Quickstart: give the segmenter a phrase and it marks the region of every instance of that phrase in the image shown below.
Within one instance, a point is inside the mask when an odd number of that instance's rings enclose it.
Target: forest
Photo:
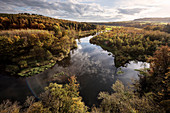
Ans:
[[[34,14],[25,13],[13,14],[5,14],[1,13],[0,16],[0,28],[1,30],[14,29],[28,29],[26,28],[33,29],[42,29],[46,30],[53,31],[53,27],[56,25],[62,26],[61,27],[61,29],[68,30],[68,29],[72,29],[78,31],[83,30],[81,31],[92,30],[96,29],[96,26],[94,25],[82,22],[77,22],[53,18],[40,15]]]
[[[135,60],[142,61],[146,61],[149,56],[152,56],[157,47],[159,47],[162,45],[166,45],[170,46],[170,34],[164,32],[148,30],[137,29],[137,28],[124,27],[118,28],[120,27],[113,27],[111,31],[110,32],[106,32],[92,38],[90,41],[92,44],[96,44],[101,46],[102,48],[111,52],[112,52],[115,58],[115,64],[117,67],[124,66],[130,61]]]
[[[8,100],[4,101],[0,106],[0,112],[19,113],[36,113],[34,112],[41,113],[59,113],[63,112],[68,113],[90,113],[88,112],[95,113],[133,113],[161,113],[159,112],[165,113],[170,110],[169,103],[169,76],[170,56],[169,58],[170,48],[167,46],[163,46],[158,48],[152,57],[148,58],[150,59],[151,67],[146,70],[139,70],[141,75],[140,80],[135,82],[130,88],[128,88],[122,84],[122,82],[118,80],[113,84],[112,88],[114,91],[114,93],[110,94],[107,92],[100,92],[98,97],[101,101],[100,106],[94,106],[90,108],[82,101],[82,97],[79,94],[79,85],[76,80],[76,76],[72,76],[69,80],[69,83],[64,85],[55,83],[50,83],[48,87],[46,87],[44,92],[40,96],[40,100],[37,101],[34,97],[28,97],[24,104],[22,105],[17,102],[12,102]]]
[[[120,81],[117,81],[113,86],[114,92],[116,88],[117,92],[113,94],[103,93],[99,94],[100,99],[104,99],[101,104],[102,110],[100,111],[108,112],[108,110],[116,112],[127,112],[127,110],[131,110],[134,112],[161,112],[169,110],[169,89],[170,87],[169,80],[170,56],[170,34],[158,30],[156,31],[149,29],[150,30],[143,28],[143,29],[128,27],[114,27],[108,32],[102,33],[99,35],[94,37],[89,41],[93,44],[96,44],[100,46],[104,49],[110,52],[114,55],[114,62],[117,67],[126,66],[129,62],[134,60],[141,61],[149,62],[151,67],[141,70],[135,70],[140,72],[139,77],[141,78],[134,83],[135,91],[132,93],[136,92],[140,95],[136,99],[140,96],[140,101],[144,100],[149,102],[150,98],[154,102],[155,106],[162,106],[162,108],[153,108],[158,111],[142,111],[142,108],[138,111],[132,109],[128,104],[132,105],[137,103],[135,102],[139,100],[132,100],[128,96],[130,92],[125,87],[121,85]],[[149,103],[144,104],[150,108],[143,108],[148,110],[151,109],[152,104],[150,103],[151,106],[147,105]],[[124,102],[124,104],[119,104],[120,100]],[[123,92],[127,95],[119,94]],[[118,96],[122,97],[117,99]],[[147,97],[150,97],[149,101]],[[113,98],[115,100],[109,100]],[[120,110],[116,109],[118,104],[118,109]],[[116,107],[110,107],[114,105]],[[125,101],[129,98],[130,100]],[[139,105],[142,106],[142,104]],[[126,108],[127,105],[127,109]]]
[[[169,24],[164,25],[158,24],[144,24],[135,23],[126,25],[129,27],[111,26],[108,31],[106,26],[96,25],[89,23],[71,21],[53,18],[35,14],[23,13],[17,14],[0,14],[0,65],[1,73],[6,73],[15,77],[21,76],[22,78],[38,74],[54,66],[56,63],[61,61],[65,58],[70,55],[70,51],[77,48],[77,43],[74,39],[96,34],[96,32],[104,31],[94,36],[90,40],[90,44],[95,44],[112,53],[116,69],[117,68],[122,67],[126,67],[130,61],[140,61],[149,63],[151,67],[142,69],[136,69],[138,72],[139,79],[134,81],[130,86],[126,86],[118,79],[112,86],[112,92],[101,91],[98,95],[99,105],[94,105],[91,107],[87,106],[80,94],[80,84],[77,80],[77,76],[69,76],[68,82],[61,84],[54,82],[56,81],[48,82],[48,86],[44,88],[44,91],[36,98],[32,96],[27,97],[24,103],[21,103],[17,101],[5,100],[0,104],[0,113],[161,113],[168,113],[170,110],[170,100],[169,96],[170,86],[170,43]],[[67,74],[61,72],[63,76]]]
[[[85,36],[92,35],[96,33],[96,25],[85,23],[76,22],[58,19],[47,17],[40,15],[24,13],[19,14],[0,14],[0,30],[1,28],[0,35],[0,63],[2,71],[6,72],[12,75],[27,76],[34,75],[39,73],[53,66],[57,61],[61,61],[63,58],[67,57],[71,50],[77,47],[75,40],[77,38]]]

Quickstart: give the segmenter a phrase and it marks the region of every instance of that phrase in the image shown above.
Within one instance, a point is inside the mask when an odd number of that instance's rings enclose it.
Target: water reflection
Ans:
[[[132,77],[134,79],[138,79],[137,72],[134,71],[134,69],[144,68],[144,63],[140,62],[131,62],[125,67],[116,68],[114,62],[114,58],[111,53],[108,52],[104,50],[100,47],[95,45],[90,44],[89,41],[92,36],[90,36],[85,38],[79,39],[77,39],[78,44],[78,48],[75,50],[71,51],[69,56],[62,61],[57,63],[54,67],[43,72],[35,76],[20,79],[18,78],[6,79],[8,81],[15,79],[15,82],[12,82],[10,86],[6,83],[1,83],[4,79],[5,78],[0,78],[0,84],[4,87],[5,85],[6,87],[5,88],[1,88],[0,90],[1,92],[0,96],[3,98],[11,98],[11,96],[18,99],[18,95],[21,95],[22,99],[31,94],[37,97],[50,82],[56,82],[61,83],[66,82],[68,76],[72,75],[76,75],[79,83],[80,83],[80,93],[83,98],[83,99],[87,105],[92,106],[93,104],[97,104],[97,96],[100,91],[105,91],[112,92],[111,87],[114,82],[118,79],[120,80],[126,85],[130,82],[131,82]],[[64,72],[66,76],[56,77],[54,75],[61,72]],[[117,71],[121,69],[124,73],[117,75]],[[9,92],[11,88],[14,94],[7,93]],[[146,64],[145,64],[147,68],[150,65]],[[18,87],[15,87],[16,83]]]

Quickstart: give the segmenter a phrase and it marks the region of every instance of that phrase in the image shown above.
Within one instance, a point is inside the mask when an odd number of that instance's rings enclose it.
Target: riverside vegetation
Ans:
[[[25,13],[23,14],[0,14],[0,30],[1,28],[0,35],[0,64],[3,71],[7,72],[12,75],[27,76],[37,74],[43,71],[48,68],[52,67],[57,61],[61,61],[63,58],[67,57],[70,52],[70,50],[76,48],[77,46],[75,39],[76,38],[96,33],[96,26],[91,24],[74,22],[70,21],[51,18],[40,15],[30,14]]]
[[[157,31],[151,31],[134,28],[115,27],[109,32],[103,33],[91,39],[91,43],[99,45],[103,48],[113,53],[116,67],[125,66],[129,61],[133,60],[148,61],[150,64],[150,68],[146,69],[140,70],[139,80],[134,82],[133,88],[126,88],[118,79],[112,87],[114,92],[110,94],[106,92],[101,92],[98,97],[101,101],[100,105],[95,107],[89,108],[82,100],[82,98],[79,94],[79,85],[76,80],[75,76],[70,77],[69,83],[64,85],[55,83],[50,83],[49,86],[44,89],[44,93],[40,95],[38,100],[33,97],[28,97],[28,98],[23,105],[18,102],[12,102],[8,100],[5,101],[0,104],[0,112],[5,113],[78,113],[83,113],[87,112],[98,113],[158,113],[165,113],[170,110],[169,106],[170,102],[169,93],[170,86],[169,82],[170,71],[169,73],[170,65],[170,46],[169,40],[170,36],[168,33]],[[17,74],[21,76],[27,76],[36,74],[54,65],[56,62],[61,60],[69,54],[70,50],[76,47],[76,43],[74,39],[83,35],[88,35],[95,32],[95,29],[100,29],[99,27],[91,24],[74,22],[65,20],[54,19],[49,17],[45,17],[41,15],[32,15],[25,13],[27,14],[0,14],[0,57],[2,70],[11,74]]]
[[[118,92],[110,95],[107,93],[100,93],[100,99],[103,99],[100,109],[96,109],[103,112],[132,112],[162,112],[169,111],[170,100],[169,95],[170,81],[169,77],[170,75],[169,71],[170,67],[170,34],[164,32],[140,29],[135,28],[119,27],[113,27],[110,32],[103,33],[97,36],[93,37],[90,41],[91,43],[99,45],[104,49],[108,51],[113,53],[115,62],[115,66],[119,67],[122,66],[126,66],[126,64],[133,60],[142,61],[146,61],[150,63],[150,68],[141,70],[135,70],[140,72],[139,77],[140,77],[139,81],[136,81],[135,86],[135,91],[138,95],[138,97],[132,96],[130,92],[123,87],[118,81],[117,83],[120,88],[116,88],[116,84],[113,85],[113,89]],[[141,106],[148,106],[148,108],[141,109],[137,107],[137,110],[132,107],[137,106],[137,102],[139,102]],[[145,105],[142,101],[148,102],[151,101],[156,102],[153,104],[149,107],[146,102]],[[156,107],[153,109],[158,111],[142,111],[145,109],[150,110],[152,105]],[[155,108],[160,105],[163,108]],[[139,100],[134,100],[134,98],[137,99],[139,96],[140,98]],[[120,92],[124,92],[123,94],[119,94]],[[125,90],[121,90],[121,88],[124,89]],[[121,98],[116,98],[119,97]]]
[[[112,30],[109,32],[102,33],[99,35],[94,37],[89,41],[93,44],[96,44],[102,47],[103,49],[108,50],[108,51],[113,53],[115,60],[114,58],[115,65],[116,67],[125,66],[128,62],[133,60],[144,61],[150,56],[152,56],[157,47],[159,47],[162,45],[166,45],[170,46],[170,34],[164,32],[156,31],[149,31],[141,29],[124,27],[112,27]]]
[[[141,76],[140,80],[135,83],[134,88],[126,88],[118,79],[112,87],[115,93],[110,94],[106,92],[101,92],[97,98],[102,100],[102,101],[99,107],[92,107],[91,110],[83,103],[81,99],[82,99],[79,95],[79,90],[78,92],[79,85],[78,85],[75,77],[73,75],[69,80],[70,84],[63,85],[54,83],[50,83],[50,85],[45,88],[45,92],[40,95],[40,100],[36,101],[33,97],[29,97],[25,102],[26,103],[22,105],[17,102],[12,103],[8,100],[3,102],[0,106],[0,112],[17,113],[62,113],[84,113],[88,112],[95,113],[160,113],[160,112],[164,113],[170,111],[169,104],[169,77],[170,59],[169,55],[170,49],[168,46],[162,46],[156,51],[154,55],[151,59],[151,65],[150,69],[140,71],[142,76]]]

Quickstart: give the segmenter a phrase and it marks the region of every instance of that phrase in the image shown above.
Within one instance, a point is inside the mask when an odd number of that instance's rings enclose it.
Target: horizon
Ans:
[[[170,17],[168,10],[170,10],[170,1],[168,0],[164,0],[163,2],[160,0],[149,0],[151,1],[145,0],[141,1],[141,0],[106,0],[105,1],[99,0],[38,0],[40,1],[32,0],[14,0],[16,1],[10,0],[0,0],[0,13],[13,13],[11,14],[24,13],[37,14],[46,16],[59,19],[63,19],[72,21],[85,22],[113,22],[126,21],[130,21],[135,19],[148,18],[166,18]]]

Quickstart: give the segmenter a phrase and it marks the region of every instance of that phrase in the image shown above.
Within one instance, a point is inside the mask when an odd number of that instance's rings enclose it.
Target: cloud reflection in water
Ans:
[[[126,66],[128,67],[121,67],[121,70],[125,73],[118,75],[117,74],[118,69],[114,65],[114,57],[108,55],[109,53],[98,46],[90,44],[89,41],[92,36],[91,36],[77,40],[78,44],[78,48],[77,49],[70,52],[70,56],[58,64],[56,64],[53,68],[46,71],[34,77],[29,78],[31,82],[30,83],[32,84],[29,84],[35,92],[39,93],[38,91],[42,90],[42,87],[44,87],[49,83],[52,81],[55,81],[54,76],[54,74],[61,72],[66,72],[64,73],[70,76],[72,75],[76,75],[79,83],[80,83],[80,94],[82,95],[83,99],[87,105],[90,105],[97,104],[97,97],[99,92],[101,91],[105,91],[112,92],[111,87],[114,82],[118,79],[120,80],[126,85],[130,82],[131,82],[132,77],[134,79],[138,79],[137,71],[136,73],[133,69],[138,69],[144,67],[142,62],[134,63],[136,62],[131,62]],[[150,65],[146,64],[146,68]]]

